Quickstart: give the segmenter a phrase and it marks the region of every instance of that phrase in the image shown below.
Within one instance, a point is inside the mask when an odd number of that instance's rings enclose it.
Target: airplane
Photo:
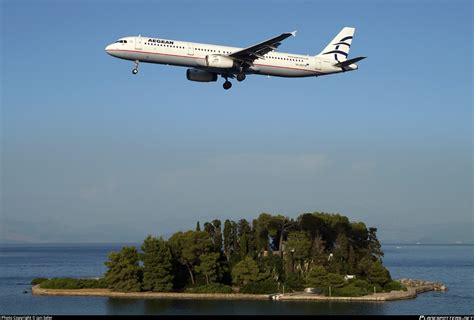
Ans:
[[[250,74],[283,77],[313,77],[357,70],[359,66],[355,63],[367,57],[358,57],[347,60],[355,29],[356,28],[344,27],[330,43],[318,54],[314,56],[285,53],[276,51],[282,41],[291,36],[296,36],[296,31],[283,33],[280,35],[246,48],[241,48],[209,44],[197,43],[140,36],[136,37],[132,36],[119,39],[105,48],[106,53],[114,57],[134,61],[133,75],[137,74],[139,62],[187,67],[186,76],[188,80],[200,82],[216,82],[219,74],[225,80],[223,87],[226,91],[233,85],[228,79],[235,79],[240,82],[246,79],[246,75]]]

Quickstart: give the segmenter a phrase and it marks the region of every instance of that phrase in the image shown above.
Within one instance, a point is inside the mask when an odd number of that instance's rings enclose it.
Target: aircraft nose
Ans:
[[[105,51],[109,54],[111,54],[112,44],[109,45],[105,47]]]

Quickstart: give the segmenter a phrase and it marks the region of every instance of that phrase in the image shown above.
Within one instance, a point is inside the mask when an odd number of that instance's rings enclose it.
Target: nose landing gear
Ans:
[[[132,68],[132,74],[136,75],[138,73],[138,69],[139,61],[137,60],[135,60],[134,63],[135,66],[133,70]]]

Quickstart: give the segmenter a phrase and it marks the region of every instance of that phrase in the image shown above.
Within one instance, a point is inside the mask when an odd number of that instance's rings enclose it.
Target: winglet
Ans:
[[[295,38],[297,31],[298,30],[294,30],[296,31],[290,32],[292,36],[294,36]]]

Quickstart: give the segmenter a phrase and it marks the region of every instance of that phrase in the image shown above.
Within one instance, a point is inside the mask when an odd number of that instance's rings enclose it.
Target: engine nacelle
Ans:
[[[213,82],[217,81],[217,74],[215,73],[200,70],[194,69],[187,69],[186,75],[187,79],[191,81],[204,82]]]
[[[234,60],[228,57],[220,55],[207,55],[204,61],[200,62],[200,64],[206,67],[213,68],[228,69],[232,68],[236,65],[235,64]]]

